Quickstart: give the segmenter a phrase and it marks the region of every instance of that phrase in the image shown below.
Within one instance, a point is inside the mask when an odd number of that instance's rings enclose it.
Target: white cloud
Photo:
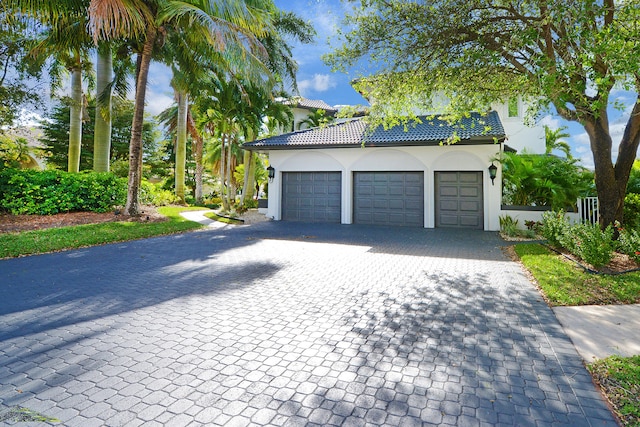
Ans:
[[[553,130],[558,129],[562,126],[560,119],[551,115],[545,115],[539,122],[541,126],[547,126]]]
[[[334,77],[328,74],[314,74],[312,78],[303,80],[298,83],[299,89],[302,95],[306,97],[308,93],[319,92],[325,92],[332,88],[336,87],[337,85]]]

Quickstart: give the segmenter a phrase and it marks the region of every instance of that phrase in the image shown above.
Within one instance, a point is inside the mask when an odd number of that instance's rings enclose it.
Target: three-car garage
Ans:
[[[356,224],[425,227],[425,205],[429,206],[429,201],[425,201],[425,171],[354,171],[351,177],[352,187],[351,191],[352,203],[351,222]],[[314,172],[282,172],[281,219],[287,221],[320,222],[340,223],[342,212],[342,173],[337,171],[318,171]],[[433,173],[435,226],[483,229],[483,196],[482,187],[483,173],[479,171],[445,171]]]

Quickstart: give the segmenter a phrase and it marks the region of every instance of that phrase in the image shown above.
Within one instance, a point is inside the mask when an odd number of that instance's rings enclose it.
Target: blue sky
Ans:
[[[323,63],[321,56],[338,46],[336,32],[349,6],[339,0],[275,0],[276,5],[283,10],[292,11],[312,24],[316,30],[317,35],[315,43],[308,45],[294,45],[293,54],[299,65],[297,78],[300,95],[310,99],[320,99],[331,105],[348,105],[367,104],[365,100],[351,87],[350,82],[357,75],[341,73],[333,73],[329,67]],[[160,65],[154,63],[150,75],[150,83],[147,95],[147,111],[152,114],[157,114],[173,102],[173,93],[169,84],[171,77],[170,70]],[[567,122],[556,116],[548,115],[540,118],[540,122],[555,128],[566,125],[571,136],[567,139],[572,149],[572,154],[581,161],[584,166],[593,168],[593,160],[588,137],[580,124]],[[616,155],[617,145],[624,129],[624,125],[629,116],[629,108],[623,112],[610,111],[611,131],[614,143],[614,160]],[[630,105],[635,101],[634,94],[621,91],[613,93],[611,99],[621,101],[626,105]]]

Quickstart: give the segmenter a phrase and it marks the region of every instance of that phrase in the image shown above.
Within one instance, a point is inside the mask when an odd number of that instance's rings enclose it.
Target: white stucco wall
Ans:
[[[275,168],[276,176],[269,186],[269,198],[267,216],[277,220],[281,220],[281,180],[283,172],[339,171],[342,175],[341,223],[351,225],[353,213],[353,171],[424,171],[425,214],[424,225],[428,229],[435,227],[435,195],[434,172],[443,171],[478,171],[483,172],[484,230],[499,231],[499,222],[501,195],[501,174],[499,168],[496,184],[492,186],[487,169],[500,150],[500,146],[495,143],[485,145],[464,145],[420,147],[374,148],[346,148],[274,151],[269,152],[269,163]]]
[[[506,138],[505,144],[512,148],[516,149],[520,155],[525,151],[530,154],[541,154],[545,153],[545,141],[544,126],[537,124],[531,126],[525,125],[524,118],[527,113],[528,105],[521,100],[518,100],[518,117],[509,117],[508,104],[496,104],[492,107],[498,114],[505,130]]]

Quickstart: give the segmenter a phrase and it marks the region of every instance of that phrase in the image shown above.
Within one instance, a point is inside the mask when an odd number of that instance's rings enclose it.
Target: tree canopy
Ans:
[[[387,117],[412,116],[418,106],[427,111],[439,107],[432,104],[443,95],[452,102],[445,107],[451,112],[486,111],[494,101],[505,101],[512,96],[521,96],[531,102],[533,114],[553,106],[560,116],[583,125],[589,136],[594,159],[602,225],[621,219],[626,186],[640,138],[640,102],[637,97],[640,87],[640,3],[636,0],[573,0],[559,1],[537,0],[524,2],[512,0],[436,0],[432,2],[392,0],[361,0],[346,20],[341,36],[344,44],[325,58],[336,70],[362,65],[375,71],[372,76],[368,71],[355,85],[373,100],[372,113]],[[607,110],[614,102],[610,95],[614,89],[630,90],[636,95],[615,160]]]

